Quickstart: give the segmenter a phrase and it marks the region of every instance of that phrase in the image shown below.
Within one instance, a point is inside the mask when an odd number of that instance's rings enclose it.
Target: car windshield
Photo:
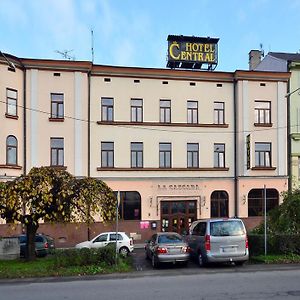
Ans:
[[[245,231],[241,221],[237,221],[218,221],[210,223],[210,232],[211,236],[237,236],[245,234]]]
[[[164,234],[166,235],[162,235],[158,237],[158,243],[181,243],[183,241],[181,237],[177,235],[173,234]]]

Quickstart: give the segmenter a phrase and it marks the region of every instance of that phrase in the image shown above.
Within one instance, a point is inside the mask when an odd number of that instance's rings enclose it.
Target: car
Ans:
[[[40,234],[36,234],[35,239],[35,255],[38,257],[43,257],[48,255],[49,254],[54,252],[55,248],[54,239],[48,235]],[[27,238],[26,234],[22,234],[18,236],[20,244],[20,257],[24,257],[26,256],[27,246]]]
[[[224,218],[222,219],[206,219],[194,221],[190,226],[189,235],[186,236],[186,240],[190,248],[190,255],[198,259],[199,266],[204,266],[210,263],[220,263],[233,262],[237,265],[241,265],[248,261],[249,257],[248,240],[245,226],[242,220],[237,218]]]
[[[189,260],[189,249],[188,245],[180,234],[173,232],[159,232],[152,235],[150,240],[146,241],[145,250],[145,254],[147,259],[151,259],[152,267],[157,268],[162,263],[179,263],[187,265]]]
[[[105,232],[98,235],[91,240],[89,241],[85,241],[75,245],[75,248],[79,249],[86,248],[100,248],[116,242],[116,232]],[[125,232],[118,232],[118,243],[117,248],[120,254],[124,256],[126,256],[134,250],[134,248],[133,239],[128,236]]]

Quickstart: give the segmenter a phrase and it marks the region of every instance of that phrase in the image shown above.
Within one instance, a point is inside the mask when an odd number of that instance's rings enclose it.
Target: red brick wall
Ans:
[[[88,239],[88,229],[85,223],[80,223],[75,224],[67,223],[66,224],[62,223],[52,224],[46,223],[39,224],[38,233],[43,233],[52,236],[55,240],[55,244],[57,248],[73,247],[78,243],[84,241]],[[134,234],[134,243],[144,243],[145,240],[150,238],[155,231],[150,228],[144,229],[140,229],[140,221],[120,221],[118,231],[125,231],[129,235]],[[107,231],[116,231],[115,224],[93,223],[90,228],[90,237],[92,238],[101,233]],[[21,225],[14,226],[7,224],[0,224],[0,236],[10,236],[17,235],[22,233],[22,229]],[[160,223],[161,222],[157,221],[157,228],[160,228]]]

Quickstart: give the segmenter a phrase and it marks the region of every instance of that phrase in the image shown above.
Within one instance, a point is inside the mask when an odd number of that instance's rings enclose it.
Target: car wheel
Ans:
[[[124,247],[120,248],[119,252],[121,256],[125,257],[128,256],[129,251],[127,247]]]
[[[154,268],[158,268],[159,264],[154,255],[152,257],[151,263],[152,261],[152,267]]]
[[[200,267],[202,267],[206,266],[207,263],[206,260],[200,252],[198,255],[198,263]]]

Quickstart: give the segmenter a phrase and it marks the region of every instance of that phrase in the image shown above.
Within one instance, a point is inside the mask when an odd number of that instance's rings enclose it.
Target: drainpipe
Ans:
[[[287,89],[287,163],[288,181],[288,192],[291,193],[292,191],[292,182],[291,171],[292,173],[291,166],[291,145],[290,126],[290,94],[291,96],[290,89],[290,79],[288,80]]]
[[[90,155],[91,149],[91,144],[90,146],[91,137],[90,139],[91,125],[91,119],[90,121],[91,114],[90,110],[91,102],[91,73],[92,65],[90,71],[89,69],[87,76],[88,74],[88,158],[87,156],[88,163],[88,167],[87,174],[89,178],[90,176],[90,172],[91,168],[90,163],[90,159],[91,153]]]
[[[237,81],[234,77],[233,86],[233,90],[234,96],[233,94],[234,100],[234,197],[235,201],[234,206],[234,213],[235,217],[238,217],[238,183],[237,164],[238,160],[237,155],[237,146],[238,142],[237,129],[237,95],[236,97],[237,89]]]
[[[26,175],[27,171],[27,154],[26,156],[27,148],[27,128],[26,111],[27,107],[26,100],[26,83],[27,79],[26,70],[25,66],[22,64],[24,74],[23,79],[23,119],[24,117],[23,124],[23,164],[24,168],[23,170],[23,174]]]

